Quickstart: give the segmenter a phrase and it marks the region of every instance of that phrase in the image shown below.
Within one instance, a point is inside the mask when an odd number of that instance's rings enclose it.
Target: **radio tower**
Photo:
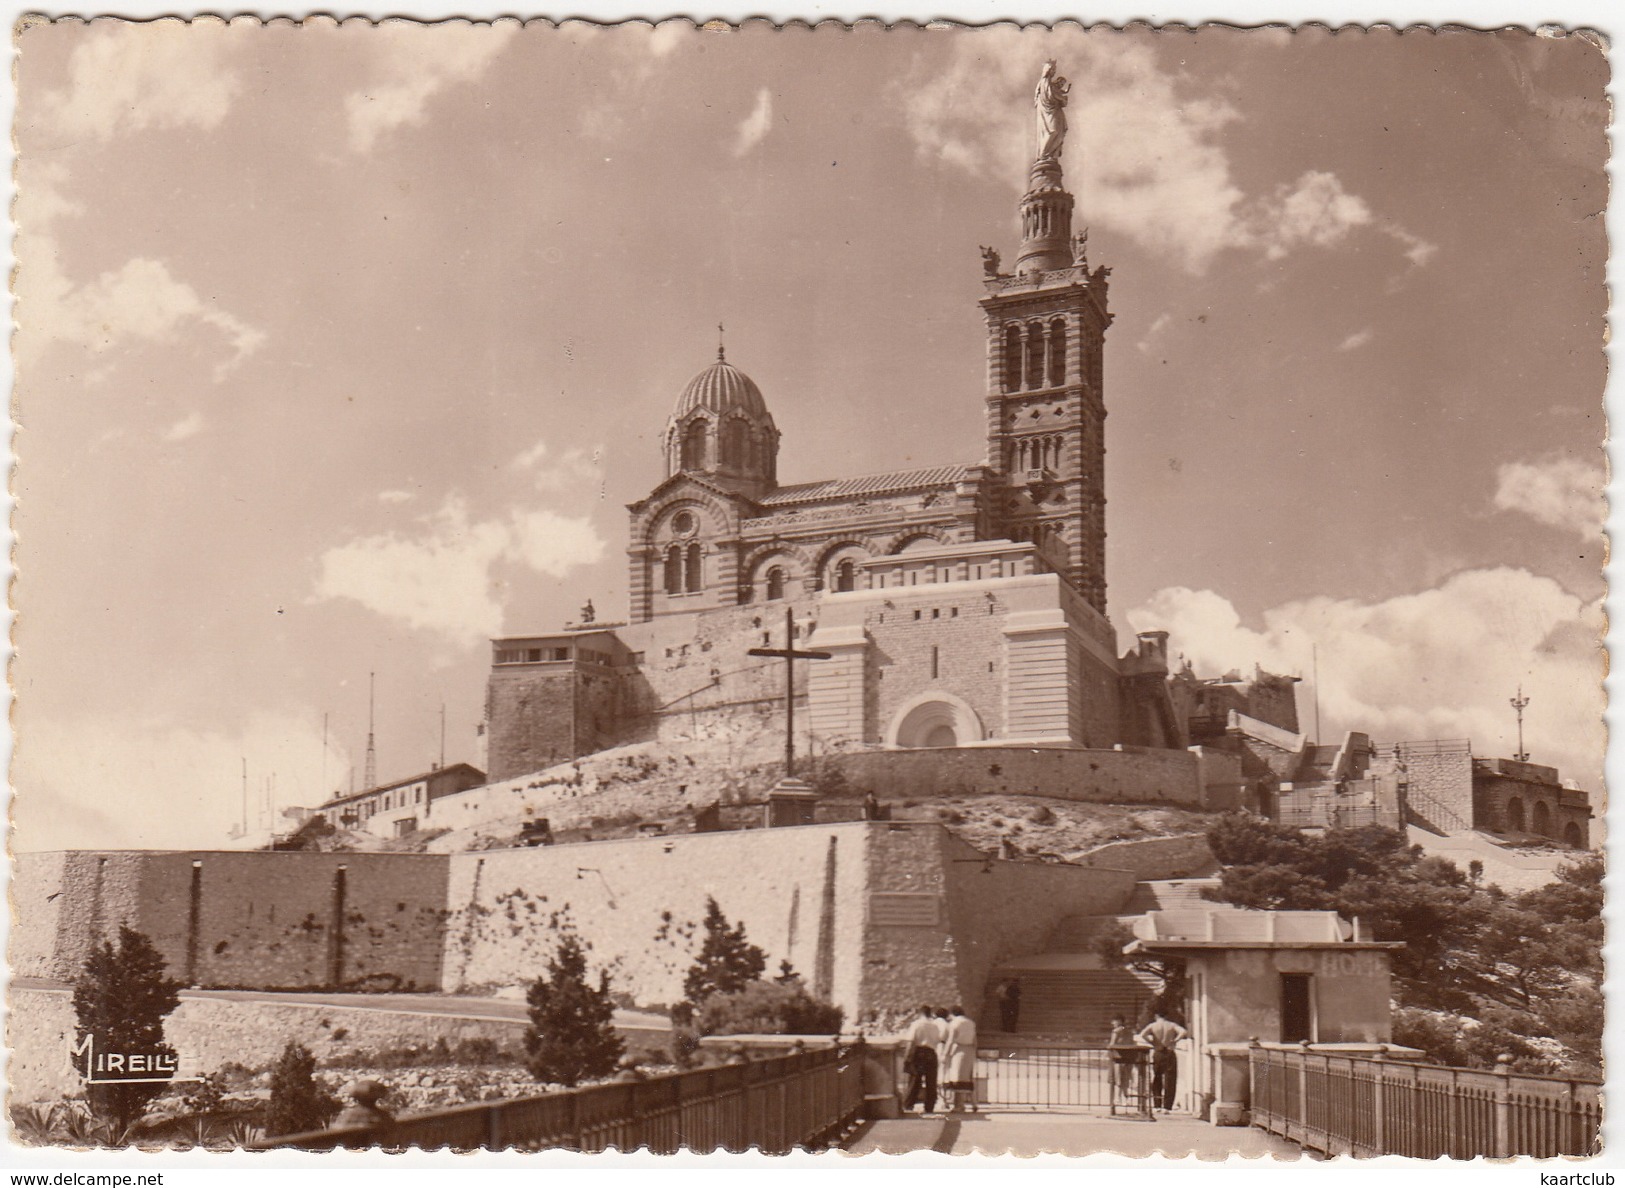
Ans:
[[[376,755],[374,731],[374,705],[375,673],[369,673],[369,723],[363,781],[363,788],[370,789],[377,785]]]

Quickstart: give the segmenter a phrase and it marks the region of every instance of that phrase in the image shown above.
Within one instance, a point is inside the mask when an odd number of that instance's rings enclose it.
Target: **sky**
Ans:
[[[728,358],[759,383],[782,433],[782,482],[982,459],[981,243],[1014,257],[1037,70],[1052,56],[1073,85],[1064,167],[1095,262],[1113,266],[1106,372],[1109,608],[1120,635],[1160,627],[1205,676],[1263,666],[1319,679],[1304,716],[1329,741],[1357,728],[1383,740],[1469,737],[1480,755],[1516,751],[1512,696],[1525,693],[1527,750],[1592,790],[1601,787],[1605,60],[1585,39],[1516,33],[873,29],[699,31],[687,26],[106,22],[33,25],[20,36],[18,66],[15,848],[222,846],[243,813],[262,831],[271,807],[316,803],[362,776],[373,672],[379,777],[416,774],[444,758],[475,760],[491,635],[554,630],[590,597],[605,619],[625,612],[625,508],[661,478],[658,438],[671,405],[726,332]]]

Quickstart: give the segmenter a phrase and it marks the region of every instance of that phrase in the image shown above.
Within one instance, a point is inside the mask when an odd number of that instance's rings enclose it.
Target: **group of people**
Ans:
[[[1146,1047],[1150,1049],[1151,1073],[1150,1095],[1152,1108],[1166,1113],[1172,1110],[1175,1098],[1178,1067],[1176,1047],[1189,1033],[1159,1010],[1150,1022],[1137,1033],[1133,1032],[1122,1015],[1113,1016],[1108,1046],[1111,1052],[1114,1105],[1131,1102],[1135,1098],[1134,1077]]]
[[[909,1078],[908,1091],[903,1103],[904,1112],[912,1111],[917,1103],[927,1115],[935,1111],[940,1087],[952,1110],[976,1111],[975,1094],[976,1026],[959,1005],[946,1009],[924,1005],[907,1030],[904,1066]]]

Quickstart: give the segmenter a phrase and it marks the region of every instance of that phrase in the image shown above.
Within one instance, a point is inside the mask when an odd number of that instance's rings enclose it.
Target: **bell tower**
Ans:
[[[1087,257],[1088,230],[1072,234],[1073,197],[1064,187],[1060,160],[1066,132],[1065,109],[1070,86],[1050,61],[1036,88],[1037,151],[1020,205],[1023,234],[1013,273],[1002,272],[997,251],[983,247],[985,297],[980,300],[987,326],[987,386],[988,463],[994,477],[997,524],[1006,537],[1033,542],[1051,568],[1063,575],[1100,614],[1106,614],[1104,456],[1103,339],[1112,319],[1107,302],[1109,267],[1091,268]]]

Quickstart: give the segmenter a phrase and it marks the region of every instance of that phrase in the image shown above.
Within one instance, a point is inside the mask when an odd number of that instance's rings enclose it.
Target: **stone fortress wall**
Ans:
[[[16,854],[11,888],[16,906],[8,956],[15,975],[64,980],[75,976],[95,942],[116,937],[120,923],[146,934],[164,958],[172,976],[197,986],[271,989],[353,985],[368,982],[405,989],[430,989],[440,985],[447,878],[446,858],[438,855],[365,853],[124,851]]]
[[[8,954],[15,975],[63,981],[73,978],[90,947],[126,923],[152,937],[174,976],[194,986],[268,989],[385,988],[479,992],[525,983],[542,972],[561,932],[571,928],[590,944],[589,962],[611,972],[615,989],[640,1005],[672,1004],[699,944],[707,895],[768,954],[770,976],[787,958],[812,988],[844,1007],[853,1022],[870,1012],[901,1013],[925,998],[979,1005],[986,973],[1003,961],[1037,952],[1061,916],[1114,912],[1127,898],[1147,863],[1085,866],[990,859],[934,823],[851,822],[732,833],[680,835],[450,855],[160,852],[22,854],[14,867],[15,921]],[[342,867],[344,903],[333,893]]]

